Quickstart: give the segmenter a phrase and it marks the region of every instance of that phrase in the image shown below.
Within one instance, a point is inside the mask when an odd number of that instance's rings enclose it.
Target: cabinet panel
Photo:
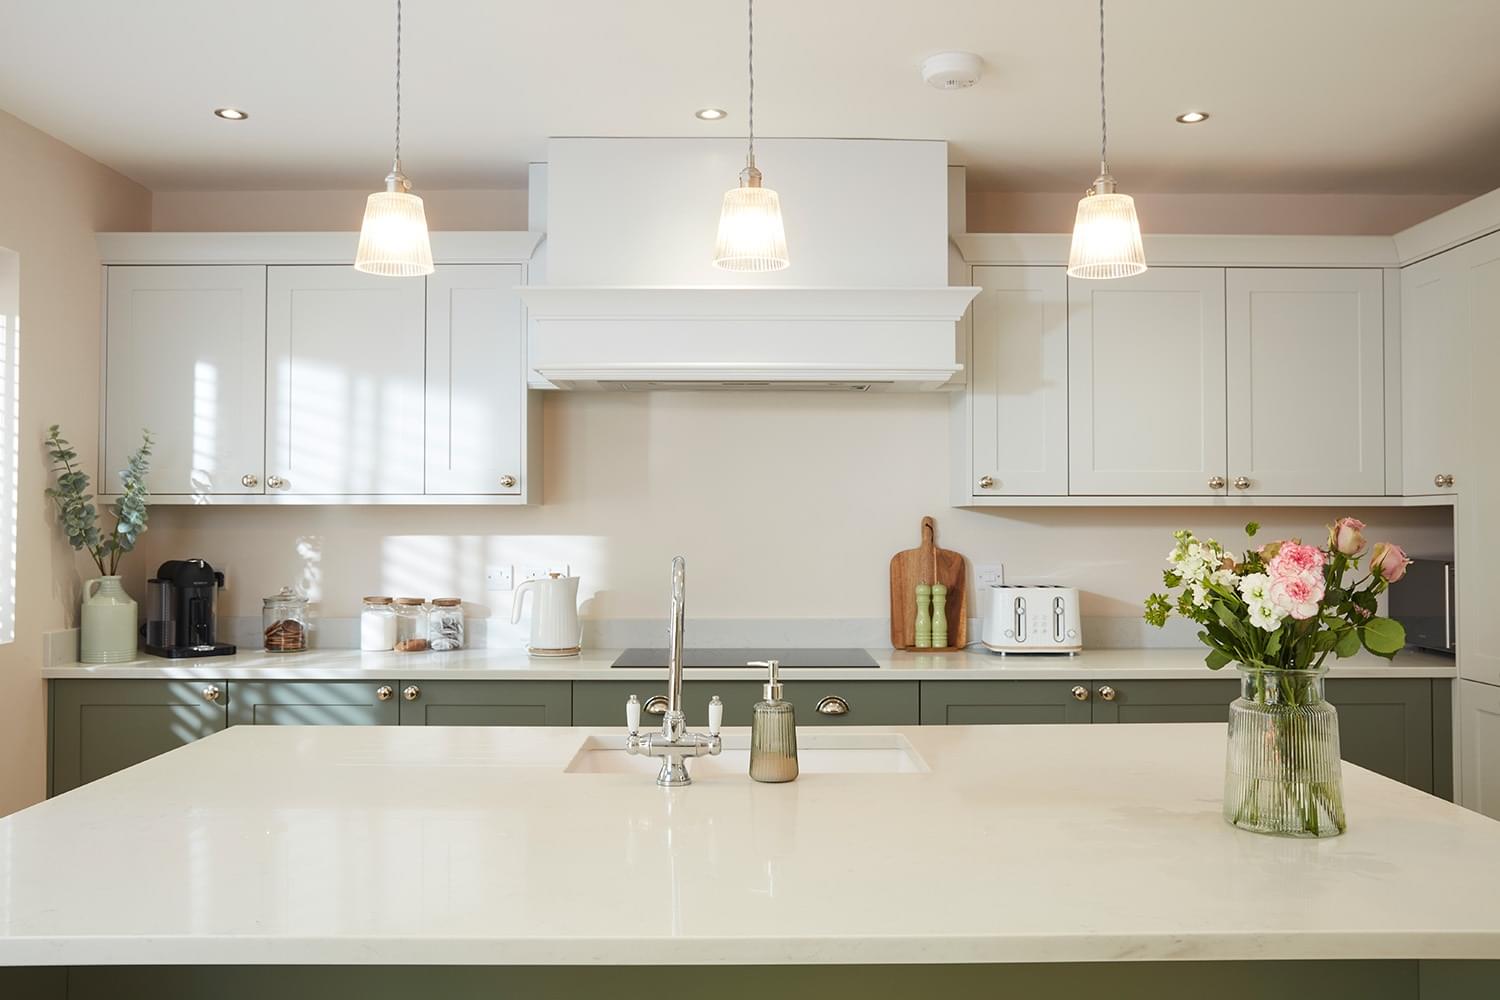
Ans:
[[[973,281],[984,289],[973,303],[972,343],[969,358],[969,392],[970,489],[971,495],[1063,495],[1067,494],[1068,358],[1067,277],[1062,267],[988,267],[973,268]],[[980,485],[987,476],[991,486]]]
[[[205,678],[199,681],[109,680],[59,680],[51,682],[50,699],[52,765],[51,794],[59,794],[226,728],[225,682]],[[213,702],[204,697],[204,689],[217,686],[221,695]]]
[[[1228,476],[1232,483],[1248,479],[1248,486],[1231,492],[1247,495],[1381,495],[1384,491],[1384,334],[1382,273],[1374,269],[1256,269],[1229,269],[1226,278],[1227,342]]]
[[[421,681],[401,683],[399,690],[402,694],[399,711],[400,725],[467,726],[566,726],[572,723],[571,683],[567,681]],[[418,696],[412,700],[405,699],[404,691],[411,686],[418,687]]]
[[[1461,251],[1450,251],[1404,268],[1401,273],[1402,493],[1407,496],[1459,493],[1466,477],[1461,471],[1461,437],[1469,392],[1463,312],[1465,275],[1460,263]],[[1438,486],[1435,478],[1453,474],[1455,487]]]
[[[921,682],[921,725],[1035,724],[1086,723],[1090,722],[1090,702],[1076,699],[1072,691],[1076,687],[1088,688],[1088,682],[1079,680],[1043,681],[927,681]]]
[[[1338,710],[1341,754],[1344,760],[1429,792],[1435,792],[1433,704],[1430,681],[1399,679],[1330,679],[1327,683],[1327,697]]]
[[[1455,483],[1460,494],[1456,516],[1460,586],[1458,596],[1458,655],[1461,677],[1500,686],[1500,573],[1495,566],[1496,553],[1500,553],[1500,449],[1494,440],[1500,424],[1500,259],[1500,233],[1459,248],[1465,277],[1462,307],[1466,346],[1468,393],[1457,431],[1465,457]]]
[[[229,684],[229,725],[396,725],[399,721],[399,689],[397,681],[234,681]],[[393,689],[392,697],[381,701],[377,692],[386,685]]]
[[[1210,479],[1226,476],[1224,271],[1216,268],[1154,268],[1139,276],[1109,281],[1069,280],[1069,492],[1084,495],[1223,495],[1224,486],[1210,486]]]
[[[1229,703],[1238,695],[1240,686],[1237,678],[1158,680],[1097,680],[1093,682],[1092,721],[1098,723],[1227,723]],[[1106,697],[1112,691],[1113,698]]]
[[[797,725],[915,725],[919,723],[919,683],[902,681],[865,681],[847,682],[833,681],[788,681],[784,683],[785,696],[795,707]],[[634,693],[644,706],[654,696],[666,694],[666,681],[586,681],[573,683],[573,724],[581,726],[619,726],[623,732],[626,699]],[[684,704],[690,728],[706,727],[708,698],[717,693],[725,705],[724,726],[749,726],[755,703],[763,698],[762,685],[753,681],[730,681],[696,680],[684,683]],[[830,715],[817,712],[817,704],[829,697],[842,698],[849,710],[846,714]],[[659,717],[642,713],[642,728],[647,729],[659,726]]]
[[[424,360],[425,286],[422,281],[366,275],[345,266],[271,266],[267,278],[267,344],[266,469],[269,491],[310,495],[422,494],[424,487]],[[285,484],[277,488],[268,481],[274,475]]]
[[[443,265],[427,279],[426,408],[426,492],[433,494],[519,494],[523,488],[523,444],[526,433],[525,339],[521,300],[515,290],[523,279],[520,265]]]
[[[1500,820],[1500,687],[1467,680],[1459,680],[1459,804]]]
[[[120,487],[117,474],[141,440],[141,428],[149,428],[154,438],[150,484],[157,495],[252,494],[262,493],[264,450],[265,298],[266,269],[262,266],[110,266],[107,271],[102,467],[98,477],[100,493],[116,493]]]

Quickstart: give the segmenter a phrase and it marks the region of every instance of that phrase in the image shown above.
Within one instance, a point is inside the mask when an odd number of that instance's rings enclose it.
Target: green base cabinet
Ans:
[[[946,681],[922,682],[920,692],[921,725],[1041,724],[1090,723],[1091,713],[1088,697],[1089,682],[1082,680],[1061,680],[1055,681],[1002,680],[998,681]]]
[[[57,795],[224,729],[228,722],[226,713],[227,685],[221,680],[176,681],[90,679],[52,681],[49,702],[51,731],[49,767],[49,795]]]
[[[399,723],[398,681],[297,681],[275,680],[271,681],[234,681],[229,684],[229,725],[395,725]]]
[[[785,681],[783,694],[794,706],[798,725],[917,725],[920,721],[918,681],[863,681],[845,682],[835,681]],[[573,724],[579,726],[624,726],[626,701],[633,693],[643,705],[642,728],[655,728],[666,700],[666,679],[659,681],[574,681]],[[709,698],[717,694],[724,703],[724,726],[749,726],[755,703],[763,698],[762,685],[754,681],[707,681],[685,682],[683,689],[684,710],[690,726],[706,726]]]
[[[400,690],[399,721],[401,725],[464,726],[566,726],[572,723],[572,683],[568,681],[471,681],[425,681],[404,683]]]

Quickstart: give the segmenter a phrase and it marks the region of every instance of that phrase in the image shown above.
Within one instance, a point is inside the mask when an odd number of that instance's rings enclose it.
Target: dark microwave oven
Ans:
[[[1389,615],[1405,627],[1407,645],[1422,649],[1451,653],[1455,651],[1456,593],[1456,576],[1453,561],[1440,559],[1416,559],[1410,565],[1404,578],[1390,587],[1388,602]]]

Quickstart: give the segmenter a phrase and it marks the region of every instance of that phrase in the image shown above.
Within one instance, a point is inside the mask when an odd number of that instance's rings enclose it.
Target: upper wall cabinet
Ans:
[[[263,427],[266,267],[255,265],[236,266],[115,266],[108,268],[106,286],[102,460],[98,481],[101,494],[119,490],[117,475],[141,441],[141,428],[149,428],[154,438],[149,485],[158,500],[205,495],[254,495],[263,492]]]
[[[270,266],[267,277],[266,483],[268,492],[307,495],[412,495],[424,493],[425,285],[422,280],[370,276],[346,266]]]
[[[1468,269],[1464,266],[1471,249],[1461,247],[1408,266],[1401,271],[1402,455],[1402,493],[1409,496],[1456,494],[1462,489],[1466,475],[1460,469],[1462,422],[1467,406],[1466,331]],[[1471,246],[1491,243],[1500,251],[1500,237],[1490,237]]]
[[[1381,495],[1384,491],[1385,425],[1383,287],[1380,269],[1231,269],[1226,273],[1228,476],[1232,491],[1252,495]]]
[[[1222,495],[1226,465],[1225,404],[1224,271],[1218,268],[1153,268],[1136,277],[1106,281],[1069,279],[1068,382],[1070,493],[1077,495]]]
[[[1067,280],[1063,267],[975,267],[972,280],[983,289],[972,305],[968,391],[954,399],[958,426],[971,429],[966,447],[961,444],[953,455],[954,497],[961,504],[982,496],[1055,496],[1067,494],[1068,359]]]
[[[426,491],[430,494],[521,494],[526,453],[535,442],[527,441],[527,428],[540,426],[535,419],[527,420],[526,343],[521,301],[515,289],[523,282],[520,265],[442,265],[427,281],[426,404]]]

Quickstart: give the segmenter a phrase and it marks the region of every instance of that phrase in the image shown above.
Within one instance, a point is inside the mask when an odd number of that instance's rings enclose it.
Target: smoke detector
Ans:
[[[935,89],[946,91],[966,89],[975,85],[981,79],[983,60],[974,53],[954,51],[935,54],[923,61],[921,68],[924,81]]]

